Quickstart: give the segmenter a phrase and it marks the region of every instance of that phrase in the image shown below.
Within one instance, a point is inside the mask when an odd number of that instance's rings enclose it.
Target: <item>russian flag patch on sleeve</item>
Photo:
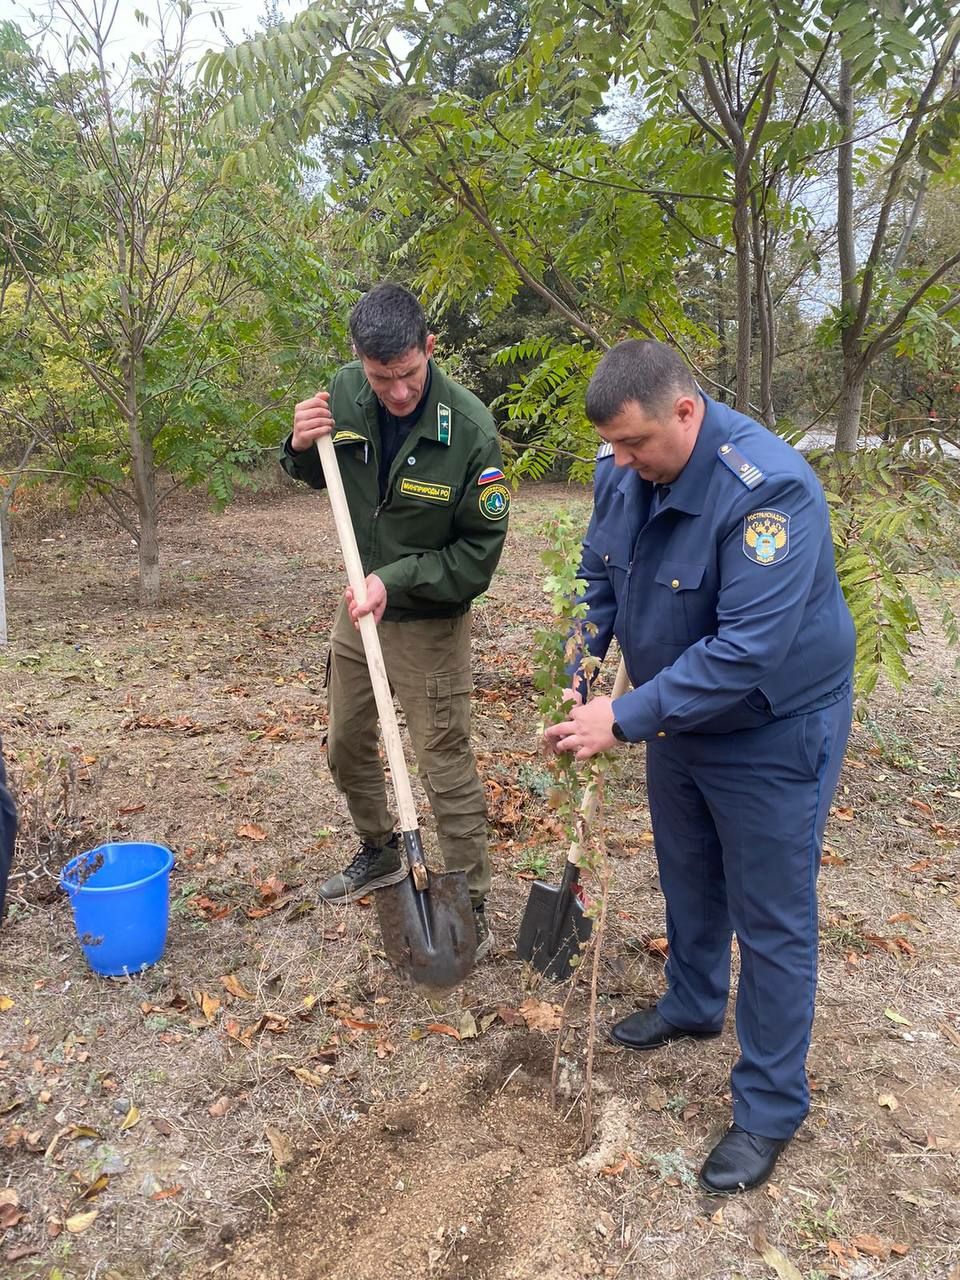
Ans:
[[[478,477],[477,484],[481,486],[497,481],[505,480],[504,474],[498,467],[490,467],[483,470]]]

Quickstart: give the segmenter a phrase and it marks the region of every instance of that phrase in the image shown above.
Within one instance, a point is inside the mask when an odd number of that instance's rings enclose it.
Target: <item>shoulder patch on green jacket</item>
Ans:
[[[367,443],[366,437],[359,433],[348,430],[339,430],[334,433],[332,440],[334,445],[342,443],[357,442]]]
[[[505,484],[494,483],[481,490],[479,498],[479,509],[485,518],[492,521],[499,521],[507,516],[510,504],[510,492]]]

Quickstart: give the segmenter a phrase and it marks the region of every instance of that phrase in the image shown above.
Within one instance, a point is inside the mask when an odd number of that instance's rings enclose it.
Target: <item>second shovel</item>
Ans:
[[[574,963],[589,939],[592,931],[592,918],[586,914],[578,889],[583,846],[576,838],[569,847],[561,881],[557,888],[539,880],[532,886],[521,923],[516,946],[518,955],[547,977],[558,981],[566,979],[575,967]],[[596,809],[598,779],[594,776],[585,788],[580,807],[578,826],[583,832],[589,829]],[[623,695],[630,686],[624,662],[621,658],[611,697],[615,699]]]

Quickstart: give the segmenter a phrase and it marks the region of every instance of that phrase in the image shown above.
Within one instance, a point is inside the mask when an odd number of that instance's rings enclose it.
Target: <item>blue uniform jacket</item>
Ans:
[[[598,630],[585,641],[591,653],[602,658],[615,634],[635,689],[613,703],[614,716],[629,741],[688,732],[720,733],[751,728],[828,704],[845,694],[855,656],[855,631],[837,579],[826,500],[817,477],[797,450],[753,420],[705,397],[706,411],[692,455],[650,518],[653,485],[608,457],[597,460],[594,511],[584,542],[580,576],[585,579],[589,618]]]

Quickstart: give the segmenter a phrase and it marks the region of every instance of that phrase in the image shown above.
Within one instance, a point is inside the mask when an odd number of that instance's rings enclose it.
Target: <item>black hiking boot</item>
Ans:
[[[396,832],[384,846],[373,845],[364,840],[348,866],[331,877],[319,887],[318,892],[320,898],[329,903],[343,904],[355,901],[371,891],[397,883],[405,877],[407,869],[401,859]]]
[[[485,916],[484,904],[481,902],[473,908],[477,937],[477,946],[475,956],[475,962],[479,962],[487,956],[493,946],[494,940]]]

